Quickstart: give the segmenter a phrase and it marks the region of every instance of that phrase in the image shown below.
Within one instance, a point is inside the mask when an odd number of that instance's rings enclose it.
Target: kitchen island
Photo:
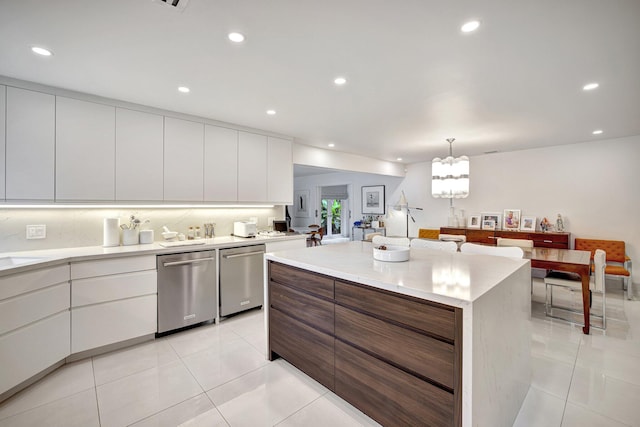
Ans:
[[[436,251],[412,247],[409,262],[391,263],[373,260],[370,242],[351,243],[267,254],[265,274],[265,310],[269,358],[282,357],[383,425],[512,426],[530,385],[530,264],[527,260]]]

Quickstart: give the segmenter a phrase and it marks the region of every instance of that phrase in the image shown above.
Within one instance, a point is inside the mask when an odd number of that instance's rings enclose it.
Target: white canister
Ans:
[[[371,223],[371,227],[374,228],[379,228],[379,221],[372,221]]]
[[[123,245],[137,245],[139,242],[138,230],[136,229],[124,229],[123,232]]]
[[[104,218],[103,225],[103,246],[106,247],[119,246],[120,242],[119,228],[120,222],[120,218]]]
[[[139,233],[139,243],[142,244],[149,244],[153,243],[154,239],[154,231],[152,230],[141,230]]]

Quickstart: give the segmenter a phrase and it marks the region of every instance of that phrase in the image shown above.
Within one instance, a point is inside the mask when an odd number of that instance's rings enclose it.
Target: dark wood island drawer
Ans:
[[[335,368],[336,372],[335,393],[384,426],[424,426],[435,427],[460,425],[454,414],[454,396],[446,391],[366,354],[336,339],[335,346]]]
[[[454,308],[427,301],[423,301],[410,297],[370,288],[362,285],[335,280],[335,297],[336,303],[364,312],[381,319],[399,323],[454,342],[456,325]]]
[[[270,281],[269,296],[269,301],[270,307],[277,309],[305,323],[330,334],[334,334],[334,303],[313,296],[297,290],[293,288]]]
[[[334,279],[330,277],[310,272],[289,266],[270,261],[269,265],[270,267],[269,276],[271,281],[291,286],[299,289],[308,292],[331,299],[334,299]]]

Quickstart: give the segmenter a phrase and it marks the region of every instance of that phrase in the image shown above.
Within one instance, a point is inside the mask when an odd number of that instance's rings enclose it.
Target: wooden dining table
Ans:
[[[584,320],[583,333],[589,335],[590,327],[590,294],[589,290],[591,267],[591,252],[587,251],[564,249],[537,247],[525,251],[524,258],[531,260],[531,267],[544,269],[576,273],[581,276]]]

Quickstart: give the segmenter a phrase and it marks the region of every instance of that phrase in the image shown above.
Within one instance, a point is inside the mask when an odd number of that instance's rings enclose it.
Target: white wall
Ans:
[[[405,177],[405,168],[403,163],[391,162],[353,154],[303,145],[298,143],[293,143],[293,163],[295,164],[327,168],[348,171],[401,177]]]
[[[485,212],[502,212],[506,208],[521,209],[523,215],[550,218],[554,223],[558,212],[563,215],[566,231],[571,232],[571,242],[576,237],[625,240],[630,258],[640,264],[640,156],[640,136],[623,138],[472,157],[470,169],[470,196],[465,199],[454,200],[454,207],[465,210],[466,215]],[[447,224],[449,201],[431,198],[431,162],[410,165],[405,179],[397,189],[397,193],[404,188],[409,204],[425,208],[416,214],[417,225],[411,228],[410,235],[417,236],[417,228],[437,228]],[[639,281],[637,272],[633,283]]]
[[[178,231],[186,234],[189,226],[200,226],[204,233],[203,223],[216,222],[215,232],[218,237],[233,233],[233,222],[239,220],[248,220],[252,217],[258,218],[258,229],[265,229],[269,226],[268,222],[269,218],[284,219],[284,206],[275,206],[274,208],[248,209],[129,209],[125,208],[111,209],[0,209],[0,253],[18,251],[89,246],[100,246],[103,242],[103,217],[120,217],[120,224],[127,223],[131,213],[143,219],[149,219],[150,223],[144,225],[143,229],[153,229],[156,241],[163,240],[161,234],[163,224],[173,231]],[[47,227],[47,239],[26,240],[26,225],[35,225],[44,223]]]

